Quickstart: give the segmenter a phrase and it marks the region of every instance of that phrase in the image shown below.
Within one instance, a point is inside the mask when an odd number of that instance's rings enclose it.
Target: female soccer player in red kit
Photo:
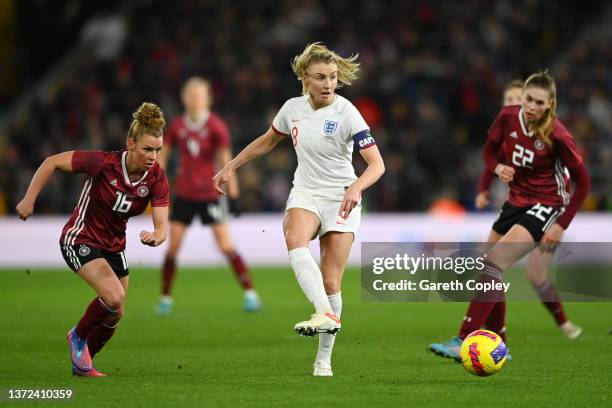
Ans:
[[[232,159],[230,135],[226,125],[218,115],[210,111],[211,99],[209,82],[201,78],[192,76],[182,87],[181,98],[186,113],[172,121],[166,134],[165,145],[159,160],[160,165],[165,169],[172,147],[177,147],[180,158],[176,180],[175,196],[172,205],[169,244],[162,269],[162,297],[157,309],[159,314],[167,314],[171,312],[172,304],[171,290],[176,274],[176,258],[186,232],[196,214],[205,225],[210,225],[217,245],[223,253],[231,266],[244,291],[244,302],[243,306],[246,311],[258,311],[262,304],[253,286],[249,271],[242,258],[233,245],[227,220],[227,206],[225,200],[220,200],[213,187],[212,178],[217,171],[216,167],[222,168]],[[238,195],[238,185],[235,179],[229,185],[229,197],[234,200]]]
[[[485,268],[479,279],[500,282],[504,271],[539,245],[541,255],[538,259],[549,265],[556,247],[590,189],[590,180],[574,139],[556,117],[556,88],[553,78],[545,71],[530,76],[525,83],[521,105],[505,106],[500,112],[489,130],[483,156],[487,168],[510,186],[509,196],[493,226],[493,231],[500,235],[498,243],[488,252]],[[497,309],[498,299],[503,299],[503,292],[490,294],[476,293],[463,320],[458,336],[445,343],[434,343],[428,347],[432,352],[445,357],[459,359],[459,349],[463,340],[469,333],[482,327],[502,327],[505,319],[505,307]],[[575,184],[575,190],[571,197],[567,190],[565,168],[569,170],[570,175]],[[503,145],[504,157],[511,159],[508,165],[501,163],[498,154]]]
[[[129,279],[128,264],[124,253],[126,241],[126,226],[129,218],[141,214],[151,201],[154,232],[144,231],[140,233],[141,242],[145,245],[156,247],[166,240],[169,202],[167,181],[164,171],[156,162],[163,144],[162,138],[165,121],[162,111],[154,103],[143,103],[135,113],[127,137],[127,150],[111,152],[93,151],[68,151],[47,158],[39,168],[33,178],[24,198],[16,207],[16,212],[24,221],[32,214],[37,196],[55,170],[86,174],[83,190],[71,217],[63,229],[60,239],[61,252],[68,266],[96,291],[97,296],[89,305],[77,325],[68,332],[68,341],[70,346],[73,375],[93,377],[105,376],[93,367],[92,359],[111,338],[123,314]]]
[[[553,284],[548,277],[548,269],[550,265],[551,257],[538,251],[534,251],[530,255],[527,263],[526,274],[533,287],[541,298],[544,306],[551,314],[563,334],[569,339],[576,339],[582,334],[582,328],[576,325],[568,319],[559,296]],[[485,167],[481,175],[479,186],[479,192],[476,198],[475,203],[477,209],[483,209],[489,205],[489,190],[495,174]],[[521,105],[521,97],[524,84],[522,80],[513,80],[504,87],[503,106]],[[506,341],[505,334],[505,321],[499,321],[500,327],[485,327],[496,332]],[[500,312],[499,308],[505,308],[505,302],[498,302],[488,317],[493,321]],[[499,232],[492,229],[487,242],[496,243],[503,235]],[[498,152],[498,160],[504,164],[510,161],[505,158],[505,150],[503,146]],[[564,166],[562,176],[565,180],[566,190],[569,194],[569,177]]]

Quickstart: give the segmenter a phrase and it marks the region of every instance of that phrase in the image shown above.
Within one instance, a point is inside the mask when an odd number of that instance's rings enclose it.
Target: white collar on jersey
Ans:
[[[529,137],[532,137],[534,133],[533,131],[529,132],[528,133],[527,127],[524,121],[524,117],[523,108],[521,107],[518,114],[521,127],[524,134]]]
[[[125,182],[128,186],[135,186],[142,182],[148,174],[147,170],[139,180],[135,182],[131,182],[129,178],[129,175],[127,169],[126,156],[127,158],[127,151],[124,151],[122,155],[121,164]]]
[[[184,114],[184,121],[186,128],[190,131],[197,131],[202,129],[207,122],[210,116],[210,111],[206,111],[199,120],[195,121],[196,122],[192,121],[187,113]]]

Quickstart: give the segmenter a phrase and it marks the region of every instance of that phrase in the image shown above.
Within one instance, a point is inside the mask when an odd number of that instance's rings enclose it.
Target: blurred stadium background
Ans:
[[[586,211],[612,211],[612,49],[612,6],[609,2],[543,1],[335,1],[159,1],[149,0],[96,2],[66,1],[1,1],[0,42],[0,213],[10,214],[24,192],[36,166],[49,154],[69,149],[122,149],[130,114],[144,100],[155,101],[170,119],[181,111],[178,93],[181,83],[194,73],[211,79],[214,87],[214,109],[229,123],[236,152],[269,127],[273,116],[287,98],[298,95],[301,89],[289,67],[290,60],[309,42],[322,41],[343,55],[360,52],[362,67],[360,78],[353,86],[339,91],[355,103],[372,128],[387,165],[387,174],[365,196],[369,212],[427,211],[443,198],[471,212],[481,169],[480,153],[488,127],[500,107],[503,84],[547,67],[557,80],[560,118],[569,127],[583,151],[592,180],[592,190],[582,209]],[[296,161],[289,143],[241,171],[242,207],[247,212],[280,212],[284,207]],[[37,202],[37,214],[64,214],[72,211],[80,186],[73,177],[58,175]]]
[[[185,79],[195,73],[213,81],[214,109],[229,123],[235,153],[268,128],[276,111],[286,99],[301,91],[288,63],[308,42],[321,41],[344,56],[359,51],[362,71],[356,84],[339,92],[353,101],[370,125],[388,167],[385,176],[366,193],[361,240],[418,241],[484,241],[505,191],[497,183],[490,211],[475,212],[473,203],[482,166],[480,155],[488,127],[499,109],[504,83],[547,67],[558,82],[559,115],[578,141],[592,179],[592,190],[565,237],[571,241],[612,241],[612,3],[604,1],[539,0],[297,1],[138,0],[126,1],[90,1],[0,0],[0,311],[0,386],[74,388],[79,406],[106,406],[255,405],[405,406],[408,400],[424,406],[471,406],[488,402],[500,406],[607,406],[611,398],[610,303],[568,304],[570,315],[586,329],[580,342],[565,342],[539,303],[507,305],[513,361],[503,372],[487,381],[466,376],[456,364],[426,355],[425,345],[453,334],[466,304],[361,304],[358,269],[350,267],[344,279],[344,329],[335,352],[334,396],[322,392],[310,370],[315,346],[290,332],[292,323],[311,312],[288,267],[281,230],[281,217],[296,162],[289,142],[239,171],[243,216],[231,222],[238,248],[252,268],[265,307],[261,315],[246,315],[240,311],[240,293],[228,269],[201,266],[222,263],[206,230],[193,227],[182,251],[180,262],[200,267],[182,269],[176,287],[176,313],[168,320],[153,315],[158,296],[158,267],[165,250],[142,247],[136,238],[140,227],[151,223],[148,217],[131,220],[128,231],[128,256],[132,269],[128,311],[120,330],[96,363],[112,376],[104,382],[69,381],[63,331],[77,318],[92,294],[65,266],[55,244],[82,187],[77,176],[56,174],[39,198],[34,216],[24,224],[12,214],[36,168],[46,156],[69,149],[122,149],[131,113],[146,99],[160,104],[169,119],[181,112],[178,90]],[[350,264],[359,265],[359,245],[354,246]]]

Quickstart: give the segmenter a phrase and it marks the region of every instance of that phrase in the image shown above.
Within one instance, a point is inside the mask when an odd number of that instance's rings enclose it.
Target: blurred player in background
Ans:
[[[128,264],[124,253],[126,241],[126,226],[129,218],[141,214],[151,201],[154,232],[142,231],[140,237],[142,243],[154,247],[160,245],[166,238],[168,221],[168,184],[164,171],[156,162],[163,145],[163,131],[165,124],[163,113],[155,104],[145,103],[135,112],[127,137],[127,151],[120,152],[82,151],[65,152],[46,158],[34,176],[23,200],[17,205],[16,210],[21,219],[25,220],[32,214],[37,196],[56,170],[86,174],[83,190],[71,217],[63,229],[60,239],[61,252],[68,266],[96,291],[97,296],[89,305],[77,325],[68,332],[68,341],[70,346],[73,375],[92,377],[105,376],[93,367],[92,359],[112,337],[123,314],[129,279]]]
[[[530,254],[527,265],[526,274],[530,282],[542,300],[542,304],[548,309],[563,334],[569,339],[576,339],[582,334],[582,328],[569,321],[564,310],[561,300],[553,284],[548,277],[548,269],[553,258],[543,256],[540,251],[535,251]],[[495,175],[485,167],[480,178],[479,193],[476,198],[476,209],[485,209],[489,204],[489,189]],[[524,84],[522,80],[513,80],[504,87],[503,106],[521,105],[521,97]],[[486,328],[497,332],[506,343],[506,334],[505,321],[500,321],[501,327],[490,327],[486,324]],[[498,308],[505,308],[505,302],[498,302],[488,318],[495,320],[496,315],[504,315]],[[490,233],[487,243],[495,243],[503,236],[494,229]],[[508,163],[503,146],[499,149],[497,157],[500,163]],[[569,193],[570,182],[567,170],[564,166],[562,176],[565,180],[566,191]]]
[[[485,166],[480,177],[479,188],[479,192],[475,200],[475,205],[477,209],[481,210],[489,206],[490,202],[489,197],[489,192],[492,182],[496,175],[490,171]],[[503,106],[517,105],[521,105],[521,95],[524,84],[522,80],[511,80],[504,88],[503,97]],[[498,158],[501,164],[506,162],[504,149],[502,147],[498,153]]]
[[[357,55],[344,59],[318,42],[307,46],[301,55],[295,57],[292,63],[293,72],[302,83],[302,96],[290,99],[281,108],[268,131],[250,144],[214,177],[215,187],[220,195],[225,194],[219,187],[231,181],[234,172],[243,164],[267,153],[283,139],[290,138],[296,151],[298,163],[286,208],[284,222],[284,233],[290,261],[300,287],[315,309],[312,319],[295,324],[294,330],[301,335],[310,336],[321,333],[313,376],[332,376],[331,356],[336,334],[341,327],[340,317],[342,308],[341,281],[350,251],[361,217],[361,192],[377,181],[384,172],[384,163],[367,124],[353,104],[334,92],[338,86],[352,84],[358,70]],[[355,174],[351,161],[354,148],[358,149],[368,167],[359,178]],[[320,268],[309,251],[309,242],[318,236],[320,241],[321,259]]]
[[[538,277],[538,294],[558,320],[565,319],[564,333],[571,338],[579,337],[581,329],[573,325],[566,319],[556,290],[547,277],[547,268],[551,264],[555,249],[590,189],[590,180],[574,139],[556,117],[556,87],[553,79],[546,71],[530,75],[524,85],[521,105],[504,106],[489,130],[483,156],[487,169],[509,184],[509,196],[493,226],[489,241],[498,243],[488,252],[484,272],[478,279],[489,282],[501,282],[503,271],[533,250],[538,245],[540,249],[530,259],[528,268]],[[464,338],[471,332],[484,326],[503,335],[505,331],[505,299],[502,291],[491,293],[476,293],[465,316],[458,336],[445,343],[433,343],[427,348],[440,356],[459,359],[459,349]],[[575,183],[575,190],[571,198],[567,190],[568,179],[564,176],[566,167]],[[509,165],[503,164],[506,158],[511,159]]]
[[[253,286],[249,271],[242,258],[235,249],[227,222],[228,214],[227,201],[219,198],[213,187],[212,179],[217,169],[226,165],[232,159],[230,135],[227,126],[219,116],[210,111],[211,102],[211,92],[209,82],[199,77],[192,77],[184,83],[181,93],[181,98],[185,111],[183,115],[173,120],[166,134],[165,145],[159,160],[160,165],[165,169],[173,147],[177,145],[179,156],[178,171],[176,177],[174,199],[172,205],[169,244],[162,268],[162,296],[157,308],[158,313],[167,314],[171,312],[173,301],[171,294],[172,287],[176,274],[176,259],[186,231],[196,214],[204,225],[210,225],[216,242],[231,266],[244,291],[244,302],[243,306],[245,311],[258,311],[261,307],[261,302]],[[229,198],[234,201],[239,195],[237,179],[232,179],[229,184]]]

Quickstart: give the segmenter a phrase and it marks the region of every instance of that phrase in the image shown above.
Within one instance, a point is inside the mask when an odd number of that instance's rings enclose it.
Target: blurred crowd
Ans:
[[[290,60],[310,42],[321,41],[343,56],[359,52],[361,65],[360,78],[351,86],[337,91],[355,104],[369,124],[387,165],[386,175],[365,195],[365,207],[371,211],[425,211],[442,199],[471,212],[482,165],[480,154],[489,126],[500,107],[504,83],[547,67],[558,83],[559,116],[578,140],[592,178],[592,191],[584,206],[590,210],[612,210],[612,54],[609,38],[599,35],[579,37],[589,27],[606,24],[596,19],[606,5],[593,5],[591,11],[572,1],[508,0],[458,2],[453,0],[409,2],[401,1],[365,0],[323,2],[318,0],[225,2],[208,0],[173,1],[141,1],[99,16],[84,25],[79,40],[84,51],[47,93],[33,100],[26,113],[10,119],[0,169],[0,191],[9,212],[26,189],[34,170],[46,156],[65,150],[82,149],[122,149],[132,113],[144,100],[159,103],[169,119],[181,113],[178,91],[184,79],[197,74],[213,81],[214,109],[229,123],[235,153],[270,126],[273,116],[287,98],[300,95],[301,87],[290,69]],[[242,209],[250,211],[280,211],[284,206],[296,163],[291,142],[279,145],[272,153],[239,171]],[[71,212],[81,187],[73,177],[56,175],[37,203],[37,213]],[[365,165],[356,154],[356,168],[360,171]]]

